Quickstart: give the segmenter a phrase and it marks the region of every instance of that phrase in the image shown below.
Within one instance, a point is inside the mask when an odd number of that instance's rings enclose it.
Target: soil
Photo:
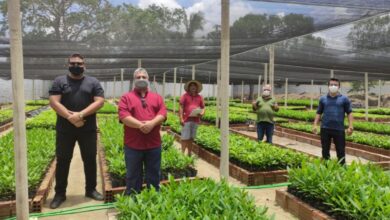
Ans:
[[[337,220],[353,220],[353,219],[347,216],[343,215],[339,212],[332,212],[330,206],[327,205],[322,202],[324,201],[321,201],[316,198],[309,196],[304,193],[301,192],[294,188],[289,186],[287,189],[287,191],[300,199],[311,206],[319,210],[323,211],[323,212]]]

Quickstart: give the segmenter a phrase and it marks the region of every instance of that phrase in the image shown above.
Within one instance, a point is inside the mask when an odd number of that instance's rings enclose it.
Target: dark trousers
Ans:
[[[268,143],[272,143],[272,138],[274,130],[274,124],[267,122],[260,122],[258,123],[257,124],[257,130],[258,140],[261,141],[262,141],[265,133],[266,136],[266,140]]]
[[[331,139],[333,139],[333,142],[336,148],[337,157],[340,163],[341,164],[345,164],[345,135],[345,131],[336,130],[332,129],[321,128],[321,137],[322,153],[322,157],[326,160],[330,158],[330,153]]]
[[[57,132],[56,143],[56,156],[57,160],[56,169],[56,184],[55,188],[56,194],[66,196],[66,189],[68,182],[68,177],[71,160],[73,156],[74,147],[77,140],[79,145],[82,159],[84,164],[84,171],[86,183],[85,189],[86,193],[95,190],[96,186],[97,167],[96,163],[97,145],[97,134],[95,130],[90,132],[82,132],[78,133],[74,132]]]
[[[125,146],[124,150],[125,152],[126,174],[126,190],[125,194],[128,195],[135,193],[140,193],[142,188],[143,178],[143,174],[145,170],[145,178],[148,189],[151,185],[157,190],[159,190],[159,186],[161,173],[160,169],[161,165],[161,147],[156,148],[149,150],[136,150]]]

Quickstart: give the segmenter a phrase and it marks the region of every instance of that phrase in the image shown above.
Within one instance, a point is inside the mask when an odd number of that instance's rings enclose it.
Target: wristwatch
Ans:
[[[79,114],[79,118],[82,119],[83,119],[84,115],[81,111]]]

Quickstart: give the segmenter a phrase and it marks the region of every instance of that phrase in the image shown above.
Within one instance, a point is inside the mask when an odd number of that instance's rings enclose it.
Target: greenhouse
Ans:
[[[36,0],[32,1],[2,0],[0,7],[0,219],[108,219],[277,219],[390,220],[390,21],[390,0],[197,0]]]

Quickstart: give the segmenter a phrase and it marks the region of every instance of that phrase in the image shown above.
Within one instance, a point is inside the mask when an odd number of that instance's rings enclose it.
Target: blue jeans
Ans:
[[[161,165],[161,145],[157,148],[152,149],[148,150],[138,150],[130,148],[125,146],[124,150],[125,152],[126,174],[126,190],[125,194],[128,195],[141,192],[144,174],[143,174],[145,170],[145,176],[147,187],[149,189],[151,185],[157,190],[159,190],[159,186],[161,173],[160,169]]]
[[[257,124],[257,128],[258,140],[261,141],[262,141],[265,133],[266,136],[266,140],[268,143],[272,143],[272,139],[274,128],[274,124],[267,122],[258,122]]]

